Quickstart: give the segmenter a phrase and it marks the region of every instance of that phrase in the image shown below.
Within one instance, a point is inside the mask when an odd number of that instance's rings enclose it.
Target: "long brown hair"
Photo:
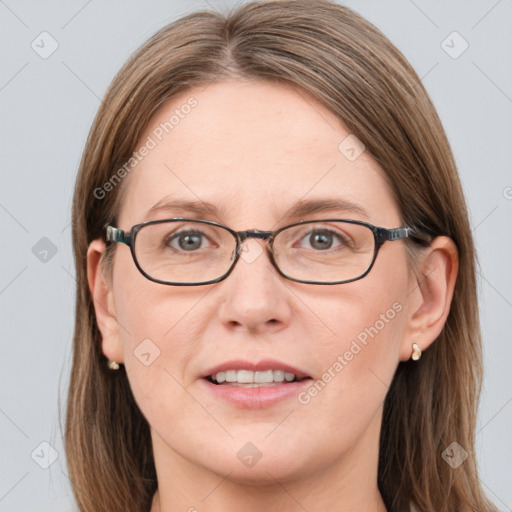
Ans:
[[[474,446],[476,411],[482,376],[481,351],[475,272],[476,259],[465,201],[452,153],[439,117],[414,69],[382,33],[350,9],[326,0],[302,1],[276,0],[245,4],[227,15],[204,11],[188,15],[160,30],[131,57],[114,79],[97,114],[85,148],[76,183],[73,206],[73,240],[77,285],[76,312],[72,367],[66,415],[65,442],[70,479],[81,512],[147,512],[157,485],[149,427],[135,402],[123,366],[117,373],[107,369],[87,281],[86,254],[90,241],[104,237],[105,224],[115,224],[124,183],[112,185],[106,193],[97,193],[130,158],[151,118],[165,101],[192,87],[226,79],[244,78],[283,82],[308,92],[343,121],[388,175],[404,223],[433,236],[446,235],[456,243],[459,253],[459,271],[450,312],[441,334],[418,363],[401,362],[385,399],[377,483],[389,511],[408,510],[410,502],[418,511],[451,512],[462,510],[495,510],[483,495],[477,474]],[[455,440],[470,456],[455,470],[442,458],[442,452]]]

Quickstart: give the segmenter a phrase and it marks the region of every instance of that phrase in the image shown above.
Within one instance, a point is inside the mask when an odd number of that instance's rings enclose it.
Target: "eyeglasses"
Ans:
[[[161,284],[183,286],[203,285],[219,282],[227,278],[240,258],[244,241],[250,238],[256,238],[268,241],[267,252],[271,262],[281,276],[293,281],[310,284],[329,285],[346,283],[360,279],[369,273],[375,261],[378,251],[385,242],[409,238],[428,243],[428,238],[409,227],[390,229],[375,226],[365,222],[353,220],[331,219],[304,221],[282,227],[275,231],[250,230],[237,232],[228,227],[213,221],[172,218],[145,222],[134,226],[127,232],[111,226],[107,227],[106,242],[120,242],[129,246],[136,266],[147,279]]]

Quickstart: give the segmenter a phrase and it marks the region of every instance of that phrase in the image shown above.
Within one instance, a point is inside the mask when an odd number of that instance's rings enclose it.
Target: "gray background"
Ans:
[[[73,1],[0,0],[0,44],[1,166],[0,211],[1,246],[0,301],[2,320],[0,383],[0,430],[1,434],[0,511],[73,511],[73,507],[59,424],[59,411],[64,412],[70,362],[74,306],[74,268],[71,254],[70,209],[75,175],[89,128],[109,82],[128,56],[161,26],[191,11],[213,7],[224,11],[235,2],[177,1]],[[434,101],[451,142],[467,197],[480,259],[479,284],[486,370],[476,440],[483,486],[501,510],[512,511],[512,383],[509,370],[512,362],[511,324],[512,300],[512,179],[511,170],[512,96],[512,1],[376,1],[346,2],[381,29],[411,61]],[[30,45],[39,44],[44,30],[59,44],[55,52],[44,60]],[[454,59],[465,43],[455,35],[443,42],[455,30],[470,46]],[[47,470],[41,467],[53,461],[47,442],[59,457]],[[48,38],[39,52],[52,48]]]

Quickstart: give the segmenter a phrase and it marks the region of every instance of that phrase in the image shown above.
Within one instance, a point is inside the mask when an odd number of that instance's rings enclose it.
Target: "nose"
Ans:
[[[279,275],[271,263],[266,248],[266,242],[250,238],[243,242],[240,258],[230,275],[220,283],[219,292],[221,300],[218,316],[222,323],[231,329],[245,330],[252,333],[261,334],[278,331],[289,325],[291,314],[290,293],[283,277]]]

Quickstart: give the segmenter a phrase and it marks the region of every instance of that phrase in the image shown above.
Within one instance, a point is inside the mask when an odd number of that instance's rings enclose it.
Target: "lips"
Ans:
[[[202,388],[208,395],[237,408],[257,410],[269,409],[282,403],[296,400],[299,393],[305,390],[310,385],[312,378],[303,370],[277,360],[266,359],[256,363],[243,360],[230,360],[207,369],[202,374],[199,380]],[[261,382],[269,379],[272,374],[272,382]],[[218,383],[217,379],[223,381]]]

